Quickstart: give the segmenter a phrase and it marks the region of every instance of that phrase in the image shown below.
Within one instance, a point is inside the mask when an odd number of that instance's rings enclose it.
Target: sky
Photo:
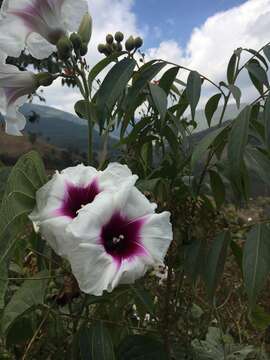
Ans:
[[[98,43],[104,42],[106,34],[121,30],[127,35],[141,35],[144,39],[143,50],[148,60],[156,58],[166,59],[198,71],[216,81],[225,80],[227,63],[234,50],[239,47],[258,49],[270,40],[270,0],[170,0],[88,0],[90,12],[93,19],[93,33],[87,59],[91,67],[103,57],[96,51]],[[48,105],[73,113],[73,104],[80,99],[79,91],[61,87],[60,81],[49,88],[45,88],[45,97]],[[245,73],[238,81],[243,93],[242,101],[247,101],[257,97],[256,93]],[[201,107],[204,101],[215,89],[206,85],[200,105]],[[185,80],[187,74],[179,72],[180,79]]]

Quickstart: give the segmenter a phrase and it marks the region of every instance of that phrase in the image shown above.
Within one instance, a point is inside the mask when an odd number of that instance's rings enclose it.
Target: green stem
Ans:
[[[93,126],[91,118],[90,103],[88,98],[87,101],[87,112],[88,130],[88,165],[89,165],[93,164]]]

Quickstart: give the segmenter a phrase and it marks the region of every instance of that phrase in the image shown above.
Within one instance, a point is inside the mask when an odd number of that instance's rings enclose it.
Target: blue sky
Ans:
[[[208,18],[218,12],[227,10],[246,2],[243,0],[168,0],[136,0],[134,3],[133,10],[137,17],[139,28],[145,29],[147,27],[150,29],[148,35],[145,39],[145,45],[148,47],[154,47],[158,45],[160,41],[165,40],[169,38],[173,38],[181,44],[181,46],[185,46],[191,35],[193,28],[201,26]]]

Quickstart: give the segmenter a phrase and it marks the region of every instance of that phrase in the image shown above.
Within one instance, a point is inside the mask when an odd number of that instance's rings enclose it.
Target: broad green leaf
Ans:
[[[123,339],[123,340],[119,346],[117,353],[117,359],[120,360],[169,360],[169,357],[162,344],[158,341],[148,336],[138,335],[131,335]]]
[[[47,179],[43,163],[39,156],[36,152],[31,152],[21,157],[13,168],[8,179],[0,210],[0,264],[2,263],[14,245],[17,239],[17,235],[27,219],[27,215],[31,212],[35,205],[35,195],[37,190],[45,183]]]
[[[199,275],[201,275],[205,265],[205,244],[204,240],[192,239],[190,243],[186,244],[184,248],[185,254],[185,258],[184,265],[185,273],[189,276],[194,284],[197,280]]]
[[[256,301],[257,297],[265,284],[270,270],[270,230],[266,224],[259,224],[254,226],[248,234],[244,248],[243,259],[243,266],[244,282],[249,302],[251,308],[254,308]]]
[[[178,65],[177,67],[173,67],[166,71],[161,78],[159,82],[159,86],[164,90],[167,95],[169,95],[170,91],[178,73],[179,69]]]
[[[269,84],[266,71],[263,69],[257,60],[254,59],[250,61],[246,66],[247,69],[251,80],[254,85],[261,94],[263,93],[263,85],[267,86],[268,88]]]
[[[4,308],[5,304],[5,297],[8,285],[8,266],[7,262],[2,262],[0,265],[0,310],[2,310]]]
[[[187,98],[191,108],[192,119],[194,120],[195,116],[196,107],[197,107],[200,97],[201,93],[201,86],[202,82],[199,73],[195,71],[191,71],[189,74],[187,81],[187,85],[186,90]]]
[[[270,325],[270,314],[266,312],[263,308],[258,305],[254,307],[254,309],[250,312],[249,317],[249,319],[255,328],[261,331],[265,331]]]
[[[218,172],[211,170],[209,170],[210,180],[211,187],[214,197],[217,208],[221,208],[219,207],[224,203],[226,191],[225,190],[225,186],[223,182],[221,177]]]
[[[79,101],[75,103],[74,109],[76,113],[79,117],[88,121],[88,117],[90,117],[90,119],[92,122],[93,123],[98,123],[98,119],[97,110],[95,104],[91,102],[89,103],[85,100],[79,100]]]
[[[110,64],[113,62],[117,61],[117,58],[122,55],[124,54],[124,52],[120,52],[120,53],[113,54],[103,59],[94,66],[89,73],[88,80],[88,82],[90,90],[91,91],[92,86],[93,82],[98,75]]]
[[[209,250],[207,257],[205,269],[204,276],[206,287],[210,300],[212,301],[217,287],[220,280],[222,276],[227,255],[228,247],[231,241],[231,237],[229,232],[223,232],[218,235],[213,241]]]
[[[235,80],[236,68],[237,59],[237,55],[234,53],[233,53],[229,61],[227,69],[227,78],[228,84],[233,84]]]
[[[165,92],[162,88],[157,85],[153,84],[150,83],[149,86],[150,92],[155,106],[160,116],[161,123],[162,122],[163,122],[166,116],[167,108],[167,96]]]
[[[263,114],[264,118],[265,132],[265,142],[267,146],[267,148],[270,152],[270,96],[269,94],[265,102]]]
[[[80,332],[79,339],[79,343],[82,360],[114,360],[115,356],[112,342],[110,334],[106,327],[104,325],[102,321],[98,321],[88,328],[87,327],[83,328]]]
[[[125,58],[120,61],[113,66],[108,73],[102,83],[96,95],[96,103],[99,113],[106,116],[112,109],[118,99],[125,89],[129,80],[132,76],[136,63],[135,59]]]
[[[240,113],[233,123],[232,128],[229,135],[228,144],[228,156],[229,164],[231,171],[231,175],[236,178],[240,178],[239,171],[242,167],[243,163],[243,156],[244,152],[247,142],[248,138],[249,122],[251,109],[250,106],[246,106]]]
[[[245,151],[245,159],[247,167],[251,168],[267,185],[270,185],[270,158],[262,152],[256,148],[254,147],[247,147]]]
[[[32,279],[26,280],[24,282],[14,294],[4,310],[1,322],[1,329],[3,333],[7,332],[9,328],[16,319],[27,311],[36,306],[40,305],[44,303],[44,298],[48,280],[40,279],[47,276],[48,274],[46,270],[35,275]]]
[[[201,160],[204,155],[211,145],[213,145],[214,142],[217,138],[225,129],[226,128],[219,128],[211,132],[202,139],[196,146],[192,154],[191,161],[191,168],[194,169],[199,160]]]
[[[209,128],[211,125],[211,121],[214,114],[218,107],[219,102],[221,97],[221,94],[220,93],[213,95],[207,102],[205,108],[205,114]]]
[[[179,120],[180,119],[188,107],[189,103],[187,97],[186,89],[185,89],[182,94],[179,100],[178,104],[176,104],[176,111],[177,109],[176,116]]]
[[[153,314],[154,312],[154,304],[153,300],[150,295],[145,289],[140,286],[136,285],[130,285],[130,287],[135,297],[143,306],[146,312]]]
[[[228,88],[231,92],[236,102],[236,104],[238,109],[240,108],[241,92],[240,88],[234,85],[228,85]]]

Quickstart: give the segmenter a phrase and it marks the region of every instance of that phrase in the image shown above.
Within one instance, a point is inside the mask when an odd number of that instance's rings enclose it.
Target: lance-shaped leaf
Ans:
[[[179,69],[178,65],[177,67],[173,67],[166,71],[161,78],[159,82],[159,86],[164,90],[167,95],[169,95],[171,88],[175,80],[179,70]]]
[[[150,92],[155,106],[160,116],[161,123],[162,122],[163,122],[165,118],[167,110],[167,96],[165,92],[162,88],[157,85],[153,84],[150,83],[149,86]]]
[[[268,88],[269,84],[267,74],[260,64],[256,59],[254,59],[250,61],[246,66],[247,69],[251,80],[254,85],[261,94],[263,93],[263,85],[267,86]]]
[[[249,302],[251,308],[253,308],[256,302],[257,297],[265,284],[270,270],[270,232],[269,227],[265,224],[259,224],[254,226],[248,234],[244,248],[243,259],[243,267],[244,281]]]
[[[201,86],[202,82],[199,73],[195,71],[191,71],[188,77],[186,90],[188,102],[189,102],[191,110],[192,118],[193,120],[195,117],[195,112],[200,98],[201,92]]]
[[[237,55],[234,53],[233,53],[228,64],[227,71],[227,78],[228,84],[233,84],[235,80],[236,67],[237,59]]]
[[[270,150],[270,96],[269,94],[265,102],[263,114],[264,118],[265,132],[265,142],[267,146],[268,150]]]
[[[128,82],[132,76],[136,63],[134,59],[125,58],[119,62],[114,65],[108,73],[102,83],[96,95],[96,103],[98,111],[101,117],[101,123],[105,122],[104,121],[104,115],[105,117],[109,114],[116,102],[122,94],[127,85]]]
[[[223,182],[221,177],[218,172],[211,170],[209,170],[210,180],[211,187],[214,197],[217,208],[218,208],[223,204],[225,200],[225,196],[226,192],[225,190],[225,186]]]
[[[245,153],[245,161],[247,166],[251,169],[256,172],[257,175],[264,181],[266,185],[270,185],[270,161],[269,156],[268,156],[261,151],[256,148],[252,147],[247,147]]]
[[[240,178],[239,173],[240,170],[243,166],[243,158],[244,150],[246,146],[248,138],[249,123],[251,110],[250,106],[246,106],[240,113],[236,119],[234,120],[232,128],[229,135],[228,144],[228,157],[231,174],[235,179]]]
[[[270,45],[266,45],[263,49],[264,54],[268,60],[269,62],[270,60]]]
[[[229,232],[223,232],[216,237],[213,241],[209,250],[207,257],[205,268],[204,276],[206,287],[210,300],[214,299],[213,298],[219,282],[223,274],[224,267],[227,255],[228,247],[231,241],[231,237]]]
[[[241,92],[240,88],[234,85],[228,85],[228,88],[231,92],[236,102],[236,104],[238,109],[240,108]]]
[[[209,128],[211,125],[211,121],[216,110],[217,110],[218,106],[221,96],[221,94],[220,93],[213,95],[207,102],[205,108],[205,114]]]

